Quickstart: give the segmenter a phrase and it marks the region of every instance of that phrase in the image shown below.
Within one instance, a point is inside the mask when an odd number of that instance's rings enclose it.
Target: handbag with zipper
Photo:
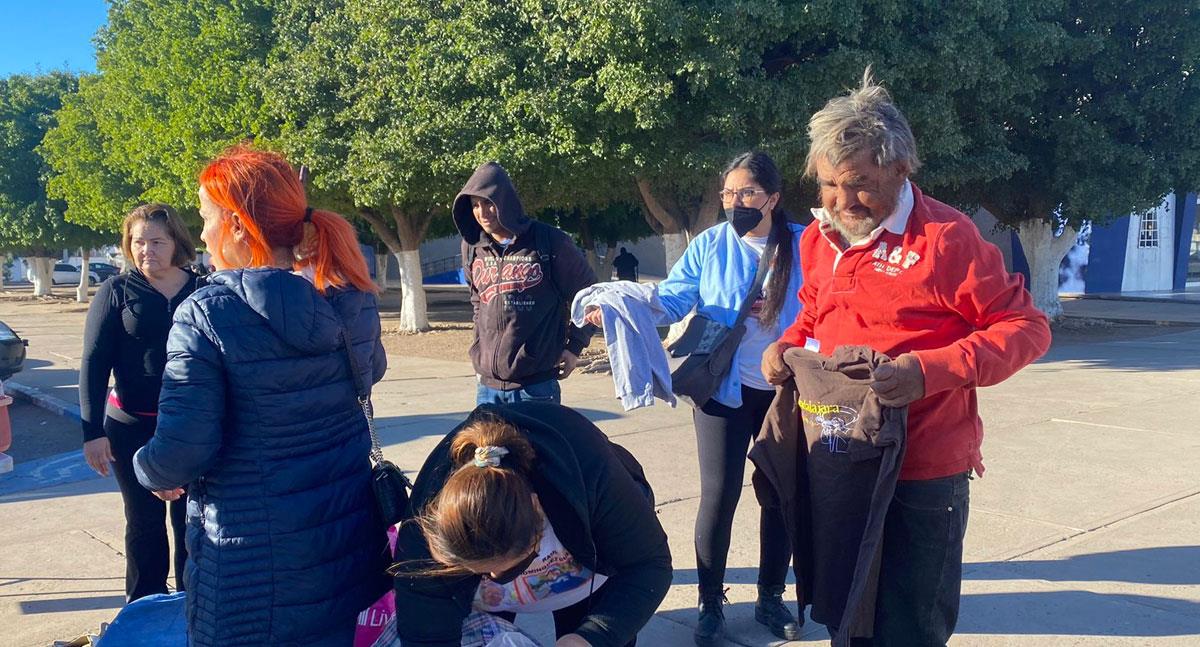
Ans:
[[[667,347],[669,363],[672,370],[672,390],[678,397],[696,408],[701,408],[710,400],[731,367],[733,356],[746,331],[745,321],[765,281],[766,275],[775,256],[777,244],[772,232],[759,261],[754,280],[733,325],[729,327],[698,312],[691,318],[683,334]]]
[[[412,484],[400,468],[384,458],[374,422],[369,388],[365,385],[347,333],[344,329],[341,334],[342,344],[346,352],[355,386],[357,402],[366,420],[371,442],[370,457],[372,464],[371,482],[379,512],[386,525],[393,525],[411,516],[409,493]]]

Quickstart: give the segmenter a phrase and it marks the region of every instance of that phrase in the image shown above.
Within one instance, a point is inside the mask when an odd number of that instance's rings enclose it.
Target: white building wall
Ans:
[[[1144,214],[1135,214],[1131,216],[1127,243],[1125,264],[1122,282],[1122,291],[1170,290],[1173,286],[1174,252],[1175,193],[1171,193],[1156,209]]]

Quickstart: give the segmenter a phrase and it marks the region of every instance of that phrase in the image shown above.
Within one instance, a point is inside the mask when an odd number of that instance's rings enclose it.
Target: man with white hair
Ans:
[[[977,412],[976,388],[999,383],[1042,355],[1051,341],[1048,320],[1033,304],[1020,276],[1007,273],[999,249],[983,240],[976,226],[961,212],[922,193],[908,178],[920,167],[915,141],[907,121],[883,88],[872,81],[869,68],[859,89],[833,99],[811,118],[806,174],[819,182],[820,208],[813,210],[818,226],[806,228],[800,241],[804,282],[800,292],[803,309],[794,324],[763,355],[763,372],[772,383],[781,384],[791,375],[781,356],[788,347],[806,346],[828,356],[839,346],[865,345],[894,359],[875,370],[871,386],[884,406],[909,406],[907,447],[896,492],[886,514],[872,645],[944,645],[954,630],[959,608],[963,540],[967,524],[970,474],[982,474],[982,425]],[[836,631],[839,618],[817,619]]]

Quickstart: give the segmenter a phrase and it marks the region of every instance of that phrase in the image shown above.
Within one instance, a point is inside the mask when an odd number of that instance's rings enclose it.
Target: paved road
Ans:
[[[984,447],[987,475],[973,483],[962,614],[953,645],[1200,645],[1200,441],[1194,411],[1200,395],[1200,329],[1180,328],[1181,332],[1137,339],[1056,343],[1047,357],[1004,384],[981,391],[981,413],[988,431]],[[0,624],[4,645],[41,645],[77,634],[111,617],[122,602],[121,506],[111,479],[90,478],[68,454],[25,463],[22,483],[0,478]],[[676,566],[675,585],[641,640],[646,645],[689,645],[695,618],[695,577],[691,545],[698,479],[689,411],[661,405],[624,414],[614,400],[608,376],[577,376],[566,382],[564,402],[581,410],[642,460],[661,500],[660,517],[670,537]],[[472,407],[473,379],[467,363],[392,356],[388,374],[375,393],[387,455],[406,469],[417,469],[428,451]],[[72,395],[72,371],[77,365],[79,312],[50,315],[35,307],[0,302],[0,317],[29,334],[34,366],[19,378],[52,394]],[[757,530],[753,495],[747,487],[736,525],[729,575],[732,645],[772,645],[771,636],[752,620]],[[802,643],[822,643],[823,629],[808,624]],[[546,632],[545,619],[534,619],[533,628]]]

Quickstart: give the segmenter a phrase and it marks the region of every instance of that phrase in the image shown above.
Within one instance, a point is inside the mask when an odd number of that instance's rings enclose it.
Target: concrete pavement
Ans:
[[[1138,339],[1057,343],[1046,358],[1002,385],[981,391],[981,412],[986,428],[986,476],[973,482],[961,619],[952,645],[1187,645],[1200,643],[1200,444],[1194,410],[1200,391],[1200,329],[1180,327],[1180,332]],[[70,452],[18,463],[20,483],[0,476],[0,645],[44,645],[82,633],[113,617],[123,600],[122,519],[114,482],[78,472]],[[690,645],[695,616],[695,574],[691,541],[699,484],[689,409],[658,406],[626,413],[619,410],[608,375],[576,375],[564,384],[564,403],[579,409],[642,461],[660,501],[659,514],[670,538],[676,569],[673,589],[640,640],[644,645]],[[405,469],[416,470],[438,439],[472,409],[474,381],[467,362],[391,356],[389,372],[376,390],[376,407],[387,456]],[[0,317],[30,339],[30,367],[14,380],[65,401],[74,400],[82,309],[53,314],[31,303],[0,301]],[[748,486],[738,513],[728,571],[731,645],[781,644],[752,620],[758,511]],[[824,642],[824,629],[808,623],[802,643]],[[534,618],[531,626],[545,634],[549,626],[544,618]]]

